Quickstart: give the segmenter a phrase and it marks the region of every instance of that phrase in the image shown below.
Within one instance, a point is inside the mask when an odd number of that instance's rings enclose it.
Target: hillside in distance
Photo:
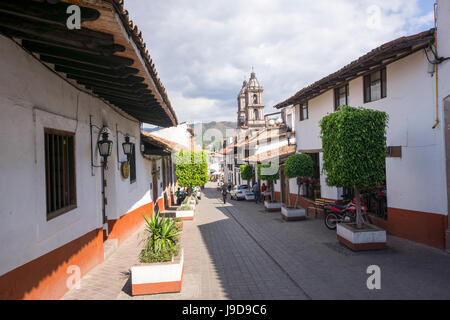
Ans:
[[[236,129],[236,122],[230,121],[212,121],[210,122],[205,122],[201,123],[203,125],[202,130],[203,134],[200,136],[196,135],[195,140],[196,145],[200,145],[204,147],[202,148],[213,150],[214,148],[219,149],[220,141],[202,141],[205,132],[209,129],[217,129],[222,133],[222,137],[225,138],[227,129]],[[191,127],[195,128],[197,126],[201,124],[199,123],[191,123]]]

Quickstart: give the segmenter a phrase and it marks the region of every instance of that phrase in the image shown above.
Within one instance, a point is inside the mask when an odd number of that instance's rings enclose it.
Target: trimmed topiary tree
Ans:
[[[246,180],[249,188],[250,190],[250,180],[252,179],[253,175],[253,167],[249,165],[241,165],[240,168],[241,172],[241,176],[243,180]]]
[[[360,197],[360,190],[380,186],[385,180],[386,134],[388,116],[385,112],[369,109],[341,106],[339,110],[322,118],[320,122],[323,154],[323,169],[327,172],[326,183],[330,186],[353,188],[355,191],[357,215],[356,222],[358,228],[362,228],[362,224]]]
[[[190,196],[193,187],[199,187],[204,185],[208,180],[208,154],[203,150],[201,151],[180,151],[175,154],[175,158],[176,168],[175,173],[177,177],[178,183],[181,187],[189,188],[189,194]]]
[[[257,174],[259,178],[259,179],[263,180],[268,181],[270,187],[271,193],[271,202],[274,202],[274,184],[273,182],[279,179],[280,175],[279,169],[279,165],[277,164],[272,163],[269,163],[265,164],[258,164],[257,169]]]
[[[289,156],[285,163],[284,168],[284,172],[285,176],[289,179],[293,178],[297,178],[298,191],[296,197],[295,207],[297,209],[300,190],[301,185],[300,178],[311,178],[314,174],[314,163],[311,157],[307,154],[294,154]],[[289,198],[289,206],[291,206],[290,197]]]

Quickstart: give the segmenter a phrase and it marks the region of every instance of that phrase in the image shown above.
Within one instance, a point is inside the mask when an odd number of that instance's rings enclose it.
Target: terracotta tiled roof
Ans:
[[[225,148],[224,148],[223,152],[224,150],[224,154],[229,154],[234,152],[234,148],[236,145],[237,144],[233,143],[229,145]]]
[[[296,152],[296,147],[295,143],[290,145],[286,145],[273,150],[269,150],[265,152],[259,154],[253,155],[245,159],[245,161],[248,161],[253,163],[262,162],[266,162],[271,160],[275,160],[278,156],[278,160],[280,164],[284,162],[287,158],[287,157]]]
[[[177,143],[152,134],[148,132],[144,131],[141,132],[141,133],[147,141],[151,143],[161,147],[167,150],[173,151],[188,150],[189,148],[183,145]]]
[[[414,35],[399,38],[384,44],[376,48],[347,65],[338,71],[329,75],[314,83],[302,89],[289,98],[275,105],[274,108],[279,109],[314,97],[332,88],[341,82],[350,80],[356,77],[362,72],[369,69],[374,66],[391,63],[398,59],[417,51],[428,46],[434,40],[434,29],[431,29]]]
[[[121,19],[129,35],[131,35],[133,40],[137,47],[140,51],[142,56],[145,60],[146,65],[153,80],[158,89],[161,94],[164,101],[170,110],[172,114],[175,119],[176,125],[178,122],[177,117],[168,97],[166,90],[161,81],[156,70],[154,62],[152,60],[145,43],[143,39],[142,32],[132,20],[130,19],[128,11],[124,7],[124,0],[103,0],[113,4]]]
[[[256,144],[257,142],[262,143],[267,142],[268,138],[271,138],[273,141],[276,137],[280,140],[282,140],[286,135],[286,126],[278,126],[280,127],[275,127],[265,128],[261,130],[260,130],[255,134],[251,136],[249,136],[248,140],[244,139],[239,140],[236,146],[239,147],[243,147],[247,144]]]

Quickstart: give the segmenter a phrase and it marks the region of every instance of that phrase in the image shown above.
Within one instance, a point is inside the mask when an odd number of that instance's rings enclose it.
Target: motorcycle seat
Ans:
[[[344,205],[334,204],[329,205],[332,206],[340,210],[343,210],[347,208],[348,207]]]

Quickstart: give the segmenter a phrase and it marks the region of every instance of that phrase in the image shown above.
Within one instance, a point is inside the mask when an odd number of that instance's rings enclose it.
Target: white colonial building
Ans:
[[[295,129],[297,152],[310,154],[316,162],[317,182],[313,191],[308,197],[303,198],[302,204],[307,208],[316,197],[339,200],[349,196],[349,190],[327,186],[325,180],[327,172],[322,172],[322,151],[319,122],[322,117],[333,112],[342,104],[371,108],[387,112],[389,116],[387,135],[388,150],[386,160],[387,217],[376,221],[391,234],[439,248],[445,248],[445,236],[448,225],[448,203],[450,143],[449,129],[450,109],[449,101],[450,87],[450,61],[436,57],[435,31],[437,35],[437,56],[442,57],[450,57],[450,2],[441,0],[437,4],[437,28],[413,35],[394,40],[375,49],[336,72],[302,89],[290,98],[276,105],[276,109],[291,106],[296,107],[297,119]]]
[[[129,19],[120,2],[96,1],[81,9],[83,19],[81,30],[71,31],[65,25],[66,10],[71,1],[61,1],[55,4],[32,1],[26,6],[22,2],[1,2],[0,21],[17,21],[0,29],[0,150],[0,217],[0,299],[58,299],[70,288],[68,278],[73,275],[81,277],[103,260],[107,247],[118,246],[143,223],[142,214],[152,214],[154,204],[163,196],[166,173],[153,167],[164,167],[162,160],[149,161],[144,151],[145,143],[141,135],[141,122],[167,127],[177,125],[177,119],[138,30]],[[99,153],[98,142],[105,143],[106,158]],[[126,155],[123,143],[130,147]]]

